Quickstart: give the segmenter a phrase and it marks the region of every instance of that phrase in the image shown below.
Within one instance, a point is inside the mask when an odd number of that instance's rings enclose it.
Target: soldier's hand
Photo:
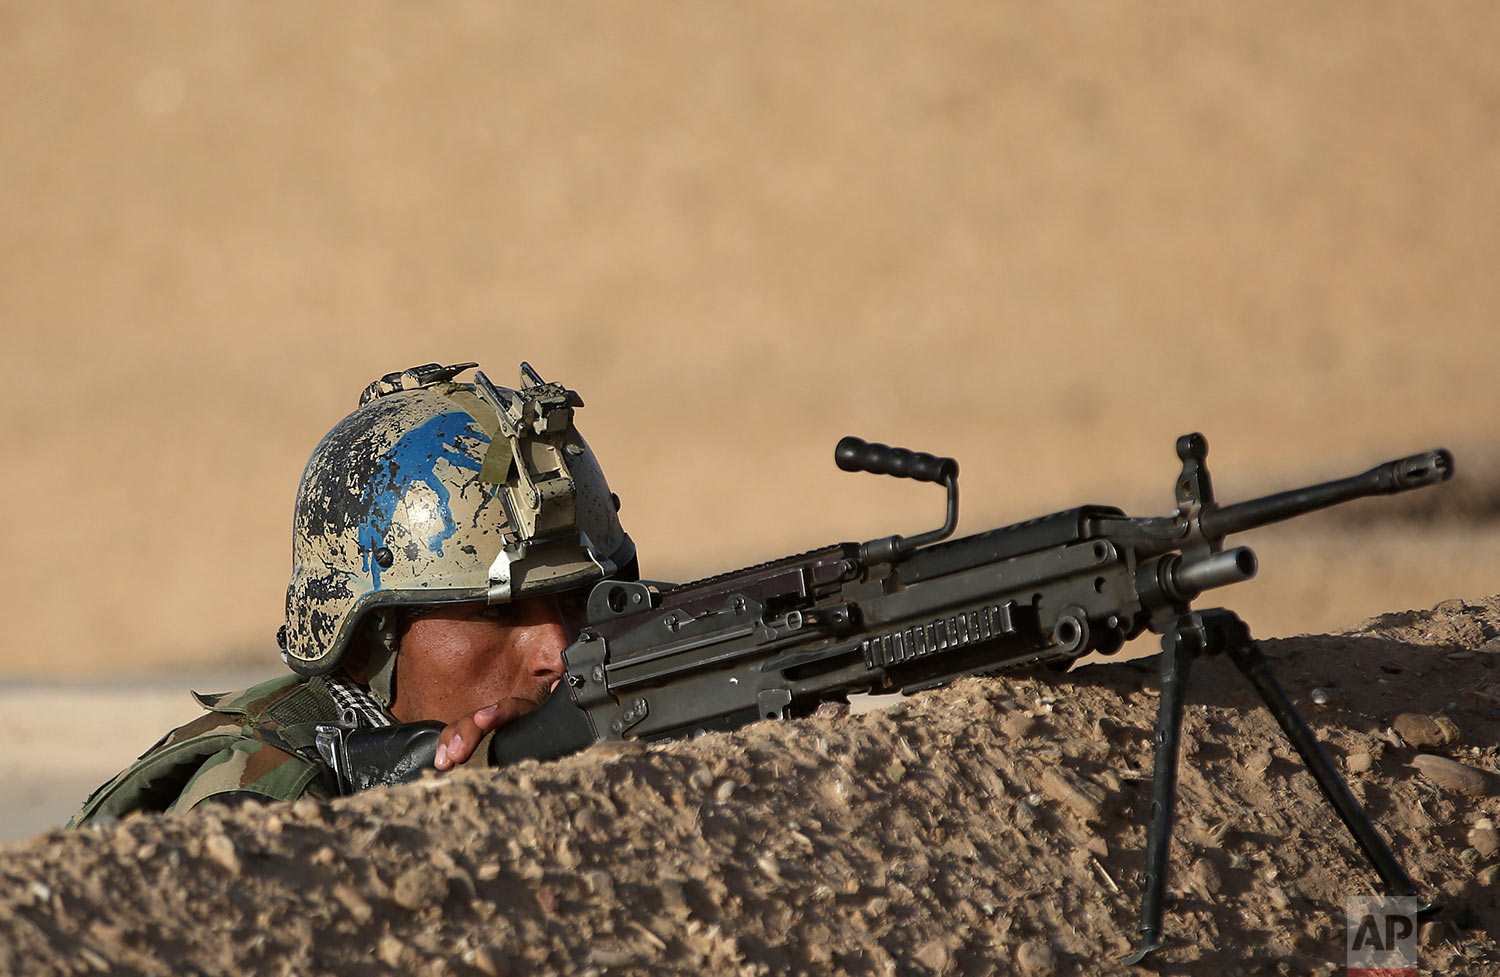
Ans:
[[[477,746],[487,733],[536,709],[537,703],[518,697],[509,697],[495,704],[476,711],[472,715],[447,726],[442,731],[434,763],[436,769],[445,770],[465,762],[472,756]]]

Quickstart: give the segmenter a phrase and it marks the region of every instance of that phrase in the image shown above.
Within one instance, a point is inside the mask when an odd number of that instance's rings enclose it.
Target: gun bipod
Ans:
[[[1168,624],[1162,635],[1161,686],[1155,746],[1152,799],[1140,922],[1141,946],[1122,962],[1137,965],[1162,945],[1162,926],[1177,778],[1177,764],[1187,681],[1195,656],[1225,652],[1260,695],[1290,742],[1392,896],[1416,896],[1416,888],[1278,681],[1243,621],[1231,611],[1218,608],[1184,614]],[[1426,903],[1418,913],[1424,917],[1439,908],[1436,903]]]

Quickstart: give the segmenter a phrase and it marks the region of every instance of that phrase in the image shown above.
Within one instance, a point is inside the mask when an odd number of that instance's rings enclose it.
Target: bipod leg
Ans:
[[[1269,664],[1241,622],[1235,617],[1239,632],[1224,648],[1239,669],[1256,689],[1313,776],[1321,790],[1384,883],[1389,893],[1396,896],[1417,896],[1416,886],[1397,860],[1309,727],[1271,671]],[[1420,910],[1425,915],[1436,907],[1430,903]],[[1229,611],[1219,612],[1234,617]]]
[[[1162,945],[1161,937],[1164,909],[1166,876],[1169,859],[1177,778],[1177,766],[1186,688],[1194,656],[1204,647],[1205,634],[1188,616],[1170,623],[1162,637],[1161,676],[1158,723],[1156,732],[1151,811],[1139,930],[1142,938],[1138,950],[1122,962],[1131,965],[1138,964]]]

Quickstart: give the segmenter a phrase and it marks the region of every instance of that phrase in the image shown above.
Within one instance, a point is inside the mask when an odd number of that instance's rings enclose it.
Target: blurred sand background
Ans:
[[[0,426],[5,483],[0,712],[4,792],[64,765],[63,751],[37,747],[61,709],[101,715],[127,701],[133,726],[67,775],[94,781],[131,758],[192,703],[157,709],[143,689],[186,685],[185,670],[275,671],[292,495],[309,450],[375,376],[420,362],[477,359],[503,383],[523,357],[584,395],[580,422],[606,467],[650,577],[687,578],[831,541],[923,530],[941,521],[941,496],[930,487],[836,471],[831,446],[847,433],[959,457],[965,533],[1085,502],[1116,503],[1141,516],[1169,511],[1177,435],[1202,430],[1222,501],[1336,476],[1443,443],[1458,452],[1462,480],[1428,501],[1319,517],[1254,536],[1262,577],[1224,596],[1263,635],[1329,630],[1377,613],[1500,591],[1494,570],[1500,334],[1500,16],[1491,2],[1266,4],[796,3],[217,2],[102,5],[0,2],[0,338],[7,389]]]

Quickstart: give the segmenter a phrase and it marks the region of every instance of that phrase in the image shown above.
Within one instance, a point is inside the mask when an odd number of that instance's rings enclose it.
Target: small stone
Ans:
[[[1423,778],[1439,786],[1462,793],[1471,794],[1482,794],[1489,786],[1489,776],[1483,771],[1447,758],[1429,754],[1420,754],[1413,759],[1411,763]]]
[[[847,704],[830,701],[826,701],[819,704],[814,712],[814,716],[819,719],[833,719],[845,715],[850,711]]]
[[[1469,832],[1467,837],[1470,845],[1485,859],[1493,857],[1500,849],[1500,833],[1489,818],[1479,820]]]
[[[638,959],[636,954],[625,950],[613,949],[597,946],[593,946],[588,953],[588,959],[590,963],[607,970],[612,970],[625,967]]]
[[[278,815],[273,814],[264,820],[263,825],[266,831],[272,834],[280,834],[284,827],[284,820]]]
[[[233,842],[226,834],[213,834],[206,839],[204,845],[206,854],[226,870],[231,876],[238,877],[242,872],[242,864]]]
[[[947,946],[940,940],[933,939],[925,943],[914,952],[913,958],[931,973],[938,974],[948,973],[951,960],[951,954]]]
[[[571,871],[579,865],[580,859],[578,854],[565,837],[558,843],[555,858],[557,864],[563,871]]]
[[[659,951],[663,951],[667,949],[667,943],[653,930],[645,926],[638,921],[634,921],[629,925]]]
[[[393,969],[402,969],[407,953],[407,949],[404,943],[398,938],[388,933],[381,936],[377,943],[376,952],[379,959],[389,967]]]
[[[584,881],[591,895],[601,896],[605,901],[613,901],[615,894],[615,890],[613,878],[609,873],[603,870],[596,869],[588,872],[584,875]]]
[[[335,886],[332,892],[336,900],[342,904],[357,922],[363,924],[369,922],[373,916],[373,910],[369,903],[355,890],[349,886],[341,883]]]
[[[1290,901],[1283,889],[1280,887],[1272,887],[1267,892],[1268,901],[1278,910],[1286,910],[1290,905]]]
[[[439,903],[446,897],[448,888],[446,877],[432,865],[420,865],[409,869],[398,876],[393,887],[393,899],[399,905],[409,910],[416,911]]]
[[[335,852],[330,846],[324,845],[314,852],[310,859],[312,864],[320,866],[328,866],[333,864],[337,857]]]
[[[1396,731],[1408,745],[1418,748],[1428,748],[1446,745],[1457,740],[1460,734],[1457,725],[1448,717],[1443,715],[1431,716],[1415,713],[1405,713],[1396,717],[1392,724]]]
[[[1444,937],[1443,924],[1434,919],[1421,924],[1419,935],[1420,946],[1427,947],[1433,946]]]
[[[715,801],[722,803],[728,801],[738,786],[733,780],[725,779],[720,782],[716,788],[714,794]]]
[[[109,973],[114,969],[108,960],[102,955],[87,945],[79,947],[79,954],[86,963],[95,970],[105,973]]]
[[[659,882],[658,889],[662,899],[663,907],[674,915],[681,917],[685,917],[690,913],[686,898],[685,888],[681,880],[674,878],[664,878]]]
[[[1106,797],[1104,790],[1089,781],[1063,768],[1049,767],[1041,775],[1041,786],[1048,795],[1071,808],[1086,820],[1095,820],[1100,817]]]
[[[696,791],[700,793],[706,793],[712,785],[713,781],[713,775],[707,768],[699,767],[694,770],[689,776],[689,785]]]
[[[129,830],[121,830],[114,835],[112,842],[114,849],[121,857],[125,857],[135,850],[138,843],[136,837]]]
[[[1010,739],[1022,739],[1028,737],[1035,731],[1037,724],[1033,716],[1025,713],[1011,713],[1004,718],[1001,723],[1002,730]]]
[[[1329,700],[1329,695],[1323,688],[1313,688],[1310,693],[1310,698],[1313,703],[1319,705],[1326,705]]]
[[[51,900],[52,894],[52,889],[42,881],[33,881],[30,888],[31,893],[37,902],[45,903]]]
[[[1016,955],[1016,963],[1020,972],[1028,977],[1051,977],[1056,971],[1056,956],[1051,946],[1044,941],[1029,941],[1019,944]]]
[[[1191,883],[1206,899],[1216,894],[1222,889],[1223,883],[1222,877],[1213,862],[1207,858],[1201,858],[1194,862],[1190,869],[1189,876]]]
[[[1361,774],[1369,772],[1373,766],[1374,760],[1372,755],[1366,751],[1349,755],[1346,759],[1345,763],[1347,771],[1352,774]]]
[[[486,947],[474,947],[472,962],[476,969],[488,977],[500,977],[501,972],[493,956]]]
[[[123,932],[121,928],[99,920],[95,920],[89,924],[88,931],[95,940],[108,946],[117,945],[123,938]]]
[[[479,867],[476,871],[477,878],[484,881],[492,881],[498,878],[501,873],[501,869],[499,865],[495,863],[488,863]]]

